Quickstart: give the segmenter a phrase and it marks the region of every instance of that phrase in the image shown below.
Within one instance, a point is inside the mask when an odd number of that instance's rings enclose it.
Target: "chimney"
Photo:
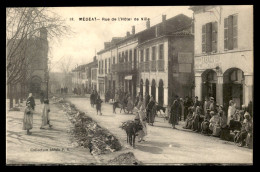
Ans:
[[[132,26],[132,34],[135,34],[135,26]]]
[[[166,31],[166,15],[162,15],[162,32],[165,33]]]
[[[126,33],[127,38],[128,37],[130,36],[130,32],[128,30]]]
[[[146,23],[146,28],[149,29],[150,27],[150,21],[149,19]]]

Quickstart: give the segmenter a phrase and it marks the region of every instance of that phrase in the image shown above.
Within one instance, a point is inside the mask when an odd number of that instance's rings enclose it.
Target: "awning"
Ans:
[[[125,80],[132,80],[132,75],[127,75],[129,76],[125,76]]]

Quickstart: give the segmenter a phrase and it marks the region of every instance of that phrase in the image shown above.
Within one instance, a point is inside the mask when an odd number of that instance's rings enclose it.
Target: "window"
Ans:
[[[128,62],[128,51],[126,51],[125,54],[125,62]]]
[[[101,75],[101,61],[99,61],[99,72]]]
[[[156,47],[154,47],[156,46],[152,47],[152,60],[156,60]]]
[[[129,61],[132,62],[132,50],[129,50]]]
[[[206,53],[211,52],[217,52],[217,37],[218,23],[216,22],[211,22],[202,26],[202,52]]]
[[[159,46],[159,59],[163,59],[164,57],[164,45],[162,44],[160,45]]]
[[[107,59],[105,59],[105,74],[107,74]]]
[[[149,61],[149,57],[150,53],[149,52],[149,48],[147,48],[146,51],[146,61]]]
[[[111,63],[111,59],[109,57],[108,66],[108,73],[110,73]]]
[[[140,61],[143,62],[144,60],[144,50],[140,50]]]
[[[237,26],[238,18],[237,14],[235,15],[231,15],[224,19],[224,49],[227,50],[231,50],[238,47],[237,42],[237,37],[238,35],[237,30]]]
[[[125,59],[124,60],[125,56],[124,52],[122,52],[122,56],[121,61],[123,63]]]
[[[115,59],[115,55],[113,58],[113,64],[116,64]]]

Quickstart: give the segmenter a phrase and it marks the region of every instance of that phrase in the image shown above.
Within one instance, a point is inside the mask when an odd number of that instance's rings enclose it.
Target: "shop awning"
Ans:
[[[125,76],[125,80],[132,80],[132,75],[127,75],[129,76]]]

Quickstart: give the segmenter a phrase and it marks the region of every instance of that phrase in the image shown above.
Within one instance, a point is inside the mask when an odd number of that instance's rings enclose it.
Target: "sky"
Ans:
[[[74,34],[64,36],[58,41],[50,41],[49,44],[50,48],[49,55],[51,66],[51,72],[60,72],[60,62],[62,61],[66,62],[70,57],[71,59],[70,69],[74,69],[76,65],[86,64],[92,61],[95,53],[105,48],[103,43],[111,41],[112,37],[125,37],[128,30],[131,34],[133,24],[135,27],[135,33],[142,31],[146,28],[146,21],[140,19],[143,18],[150,18],[150,27],[162,21],[162,15],[166,15],[166,20],[179,14],[184,14],[192,18],[192,11],[188,9],[190,6],[151,6],[137,7],[133,6],[129,7],[121,7],[115,6],[117,7],[55,7],[50,9],[66,20],[66,24],[70,26]],[[92,19],[89,21],[79,21],[79,18],[83,18],[83,17]],[[119,18],[130,18],[130,21],[119,21]],[[103,18],[110,19],[109,21],[105,20],[102,20]],[[112,17],[116,19],[116,21],[112,21]],[[135,18],[139,19],[138,22]]]

